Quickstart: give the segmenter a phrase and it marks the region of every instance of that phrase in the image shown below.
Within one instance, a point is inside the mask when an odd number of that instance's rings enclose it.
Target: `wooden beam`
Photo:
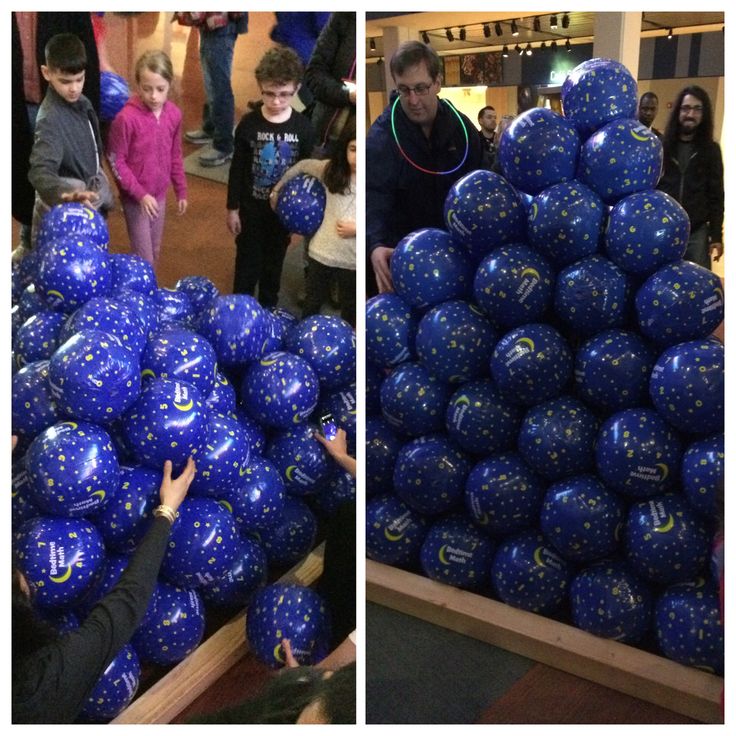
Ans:
[[[245,634],[246,610],[227,623],[205,641],[187,657],[131,704],[110,723],[116,724],[163,724],[168,723],[240,660],[249,650]],[[310,587],[321,575],[323,568],[324,546],[323,542],[303,560],[280,578],[278,583],[294,583]]]
[[[368,600],[540,662],[706,723],[723,723],[721,704],[722,678],[615,641],[600,638],[569,625],[535,614],[395,568],[367,560],[366,579]]]

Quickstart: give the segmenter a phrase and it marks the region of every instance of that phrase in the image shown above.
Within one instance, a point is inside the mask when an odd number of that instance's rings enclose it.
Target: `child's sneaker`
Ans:
[[[198,145],[201,145],[212,142],[213,138],[212,135],[207,133],[201,129],[185,132],[184,137],[188,142]]]
[[[225,153],[213,148],[211,150],[204,153],[198,157],[199,164],[204,167],[214,167],[222,165],[231,160],[233,155],[232,153]]]

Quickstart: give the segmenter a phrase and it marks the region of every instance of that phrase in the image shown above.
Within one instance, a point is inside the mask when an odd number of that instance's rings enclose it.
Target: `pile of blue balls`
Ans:
[[[84,720],[107,722],[129,705],[139,685],[142,665],[169,666],[183,659],[204,640],[208,610],[246,607],[257,594],[258,604],[248,616],[251,649],[260,660],[276,667],[284,665],[281,637],[290,638],[297,660],[307,665],[324,656],[330,641],[329,613],[317,593],[297,585],[275,592],[268,583],[309,554],[320,536],[320,524],[355,496],[355,481],[338,466],[315,437],[314,417],[330,411],[347,434],[353,455],[356,435],[355,332],[345,320],[323,314],[300,320],[282,309],[266,310],[250,295],[221,295],[209,278],[185,276],[172,288],[159,287],[152,267],[138,256],[110,253],[107,222],[88,206],[72,203],[55,206],[42,221],[37,247],[13,270],[12,431],[20,439],[13,458],[12,519],[14,563],[30,582],[37,612],[61,630],[75,627],[116,582],[152,520],[165,460],[171,460],[177,475],[192,455],[198,471],[173,527],[155,592],[145,617],[131,641],[114,659],[85,705]]]
[[[539,107],[518,115],[499,142],[502,175],[479,169],[456,181],[445,200],[444,229],[426,228],[410,233],[395,248],[390,265],[395,291],[370,298],[366,307],[367,400],[366,439],[367,506],[366,543],[369,558],[571,624],[596,635],[638,646],[722,676],[724,651],[717,568],[710,562],[714,539],[721,525],[724,472],[724,347],[712,334],[724,318],[722,283],[711,271],[683,260],[691,225],[682,206],[656,188],[662,166],[662,143],[636,119],[637,87],[632,75],[618,62],[595,58],[574,68],[562,86],[563,115]]]

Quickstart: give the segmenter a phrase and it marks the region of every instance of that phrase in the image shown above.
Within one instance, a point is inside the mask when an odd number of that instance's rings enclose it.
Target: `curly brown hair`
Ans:
[[[290,48],[283,46],[279,46],[268,50],[261,59],[255,71],[256,79],[260,85],[264,83],[287,84],[292,82],[296,84],[300,83],[303,75],[304,69],[302,62],[296,52]]]

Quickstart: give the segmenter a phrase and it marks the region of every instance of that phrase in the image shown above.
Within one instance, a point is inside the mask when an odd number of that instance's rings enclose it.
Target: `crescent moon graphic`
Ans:
[[[639,141],[644,142],[648,141],[649,140],[647,136],[642,136],[636,133],[636,130],[632,129],[630,132],[633,138]]]
[[[193,406],[193,399],[191,399],[185,404],[180,404],[174,403],[175,408],[176,408],[181,411],[185,412],[190,410]]]
[[[76,430],[78,428],[78,424],[74,422],[70,421],[69,421],[61,423],[64,425],[69,425],[71,428]]]
[[[447,213],[447,220],[448,224],[451,224],[455,216],[455,212],[454,209],[450,209]]]
[[[397,535],[390,532],[387,527],[384,532],[384,535],[388,541],[393,542],[399,541],[403,536],[403,531]]]
[[[288,466],[285,472],[285,475],[288,480],[291,481],[293,480],[292,475],[293,471],[298,467],[295,465],[290,465],[292,466]]]
[[[540,546],[540,547],[536,548],[533,555],[533,558],[536,564],[543,567],[546,567],[546,563],[542,560],[541,555],[544,547]]]
[[[659,480],[663,481],[668,477],[669,471],[668,466],[663,463],[659,463],[654,466],[658,468],[659,468],[661,473],[661,479]]]
[[[442,545],[439,551],[439,559],[441,563],[445,565],[449,565],[450,564],[448,560],[446,559],[445,554],[446,546],[448,545]]]
[[[483,525],[487,525],[489,522],[489,518],[488,514],[484,512],[481,516],[477,517],[476,518],[477,523]]]
[[[263,366],[269,366],[274,364],[279,360],[277,359],[274,359],[270,360],[261,360],[260,363]]]
[[[527,345],[529,349],[533,352],[535,348],[535,347],[534,343],[532,339],[527,337],[521,337],[516,341],[518,345],[519,343]]]
[[[62,584],[66,582],[70,577],[72,573],[72,565],[68,565],[66,572],[62,575],[56,577],[50,576],[50,580],[55,583]]]
[[[234,513],[231,505],[228,501],[221,499],[220,498],[219,502],[222,506],[226,508],[230,513]]]
[[[466,395],[462,395],[456,400],[455,404],[458,405],[468,405],[470,404],[470,400]]]
[[[141,371],[141,376],[142,378],[147,376],[148,375],[149,375],[154,378],[156,377],[155,373],[151,369],[147,368]]]
[[[529,275],[538,280],[541,280],[539,272],[533,268],[529,267],[524,269],[521,273],[522,278]]]
[[[537,215],[538,210],[538,206],[537,203],[533,203],[531,207],[530,219],[535,219]]]
[[[714,290],[715,292],[721,300],[722,302],[724,297],[722,289],[721,289],[717,287]]]
[[[274,659],[279,662],[282,663],[285,661],[282,654],[281,649],[281,643],[280,643],[274,648],[273,653]]]
[[[64,296],[59,291],[55,290],[49,290],[46,292],[46,296],[54,296],[58,298],[62,301],[64,301]]]
[[[106,494],[104,490],[99,490],[94,492],[90,495],[95,496],[99,496],[100,500],[104,500]]]
[[[239,470],[239,476],[242,477],[246,474],[248,470],[245,466],[241,466],[241,467]]]
[[[674,526],[674,519],[672,515],[673,514],[669,514],[667,522],[663,525],[654,527],[654,531],[658,533],[666,533],[672,530]]]

